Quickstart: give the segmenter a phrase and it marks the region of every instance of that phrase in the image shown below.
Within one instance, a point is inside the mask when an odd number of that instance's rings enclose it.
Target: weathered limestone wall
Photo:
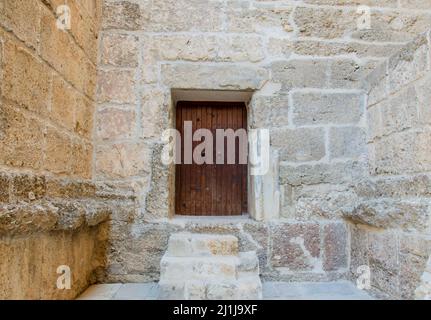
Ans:
[[[351,226],[352,237],[351,246],[351,270],[354,275],[359,265],[370,265],[372,286],[394,298],[414,298],[415,289],[419,286],[431,252],[431,101],[430,36],[428,32],[416,39],[384,62],[364,80],[368,95],[367,118],[368,126],[369,178],[357,184],[354,190],[360,199],[356,208],[345,216],[355,223]],[[430,292],[429,280],[424,276],[421,292]]]
[[[431,7],[428,1],[340,1],[324,0],[306,1],[212,0],[120,1],[108,0],[104,2],[99,63],[96,124],[95,176],[98,181],[132,185],[138,197],[138,211],[131,221],[113,221],[112,230],[114,236],[108,263],[108,279],[127,281],[158,280],[160,262],[170,233],[182,230],[193,231],[231,232],[243,239],[242,245],[259,251],[263,273],[269,279],[325,279],[343,276],[349,268],[350,232],[343,221],[343,213],[352,211],[360,198],[355,190],[358,181],[368,175],[367,124],[366,116],[367,98],[362,86],[362,78],[418,34],[426,30],[431,22]],[[279,175],[272,187],[280,194],[280,217],[270,222],[257,223],[251,220],[235,222],[189,222],[173,217],[173,169],[162,165],[160,159],[162,130],[173,127],[174,111],[172,89],[201,90],[242,90],[255,92],[248,108],[250,128],[267,128],[271,130],[271,152],[275,154]],[[357,7],[362,4],[369,5],[371,12],[371,28],[364,30],[359,29]],[[262,215],[275,218],[271,211]]]
[[[116,196],[105,197],[102,187],[91,183],[92,176],[94,92],[96,83],[97,41],[101,8],[99,1],[21,0],[0,0],[0,299],[55,299],[74,298],[92,282],[96,280],[96,271],[102,268],[105,262],[108,225],[105,221],[115,214]],[[56,8],[66,2],[71,10],[71,29],[63,31],[56,27]],[[57,269],[61,264],[71,267],[72,285],[70,290],[57,290]],[[129,200],[123,201],[126,208]]]

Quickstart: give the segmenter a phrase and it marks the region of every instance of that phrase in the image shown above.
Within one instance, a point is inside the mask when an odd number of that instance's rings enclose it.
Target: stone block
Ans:
[[[289,105],[289,100],[287,95],[283,95],[279,95],[267,96],[257,96],[252,99],[250,111],[251,109],[252,117],[252,127],[257,128],[266,128],[287,126],[289,123],[289,110],[292,106]]]
[[[330,61],[323,59],[294,59],[287,61],[278,61],[271,63],[272,79],[274,82],[278,82],[287,88],[328,88],[329,86],[328,76],[330,67]]]
[[[285,6],[276,8],[272,7],[256,6],[253,8],[247,8],[243,7],[239,10],[235,10],[230,3],[230,7],[227,11],[227,25],[226,27],[229,32],[254,33],[265,32],[266,29],[271,30],[275,28],[281,32],[286,33],[294,31],[294,28],[289,19],[294,8]]]
[[[148,164],[150,161],[151,152],[148,146],[142,143],[120,143],[112,145],[100,145],[96,151],[96,174],[100,177],[104,177],[112,179],[146,175],[148,172]]]
[[[7,61],[3,68],[3,79],[1,85],[3,96],[19,104],[32,111],[45,115],[48,109],[50,85],[51,81],[51,73],[48,67],[31,54],[27,50],[11,41],[6,41],[4,48],[4,61]]]
[[[132,138],[135,134],[136,130],[136,114],[134,109],[127,108],[107,107],[98,111],[96,117],[97,119],[96,124],[96,134],[98,139],[104,140],[113,141],[121,139],[128,139]]]
[[[357,89],[361,89],[362,83],[362,79],[377,66],[380,62],[380,60],[368,60],[367,63],[359,63],[354,60],[348,59],[341,59],[332,61],[330,68],[330,88]]]
[[[46,196],[50,198],[72,199],[77,198],[91,198],[96,196],[96,185],[90,182],[81,182],[74,180],[67,180],[59,179],[61,180],[53,179],[48,179],[46,182]]]
[[[383,12],[379,10],[371,10],[371,18],[372,24],[370,29],[356,30],[353,31],[350,36],[354,39],[356,39],[373,42],[407,42],[412,40],[419,34],[427,30],[430,23],[430,16],[426,13],[420,14],[411,12],[404,10],[387,11]]]
[[[350,224],[350,265],[352,276],[356,278],[360,276],[361,272],[358,268],[362,266],[369,266],[368,236],[368,232],[363,228],[357,225]]]
[[[0,107],[0,136],[2,139],[0,145],[0,163],[14,167],[39,169],[42,165],[43,158],[44,126],[37,120],[5,104]]]
[[[80,3],[73,2],[68,4],[71,14],[71,27],[70,31],[76,40],[77,44],[81,47],[86,54],[88,56],[92,63],[97,64],[98,45],[99,17],[87,11],[80,7]]]
[[[305,7],[296,7],[294,13],[293,18],[298,30],[300,36],[307,37],[328,38],[326,39],[340,38],[344,35],[356,29],[357,25],[356,21],[359,15],[356,14],[355,11],[338,9],[339,8]]]
[[[159,219],[168,218],[174,207],[173,198],[169,195],[172,195],[173,189],[171,178],[171,171],[162,163],[162,151],[164,145],[158,144],[153,146],[151,161],[151,166],[152,170],[151,177],[148,177],[150,181],[149,184],[149,191],[146,195],[145,203],[146,213],[144,217],[146,221],[150,221]]]
[[[326,183],[338,184],[343,183],[347,183],[357,181],[365,174],[366,170],[364,164],[354,161],[349,161],[345,162],[339,162],[331,164],[304,164],[296,166],[288,165],[280,165],[280,184],[288,184],[296,186],[304,184],[307,185]]]
[[[366,136],[365,132],[362,128],[356,127],[337,127],[332,129],[331,127],[329,137],[330,141],[329,144],[330,156],[332,159],[339,158],[350,158],[355,159],[359,158],[366,153]]]
[[[78,46],[70,34],[61,30],[56,27],[56,19],[50,10],[44,6],[43,9],[43,15],[41,21],[40,48],[40,56],[46,61],[78,89],[90,97],[94,95],[96,76],[96,68],[84,51]]]
[[[86,97],[84,96],[77,96],[77,102],[75,112],[75,121],[74,132],[80,135],[80,136],[89,140],[93,139],[92,135],[93,135],[93,121],[95,110],[94,102]]]
[[[333,271],[341,269],[344,269],[348,267],[348,232],[345,223],[330,223],[332,224],[325,225],[323,229],[323,247],[324,253],[323,266],[324,270],[329,271]]]
[[[401,8],[416,9],[424,9],[428,10],[431,9],[431,6],[428,0],[401,0],[400,3]]]
[[[411,42],[395,55],[389,58],[389,89],[391,93],[397,91],[407,84],[419,78],[425,71],[429,69],[428,62],[430,53],[430,49],[428,45],[426,36],[424,35]]]
[[[141,108],[141,129],[142,138],[155,138],[160,139],[162,135],[163,131],[169,128],[169,109],[170,105],[169,102],[169,98],[165,91],[160,89],[153,88],[147,89],[142,91]]]
[[[139,41],[137,36],[125,34],[111,34],[107,33],[102,36],[101,45],[101,63],[104,65],[108,65],[118,67],[138,67]]]
[[[388,101],[384,100],[377,104],[372,106],[373,107],[368,108],[366,113],[367,117],[368,134],[367,141],[371,142],[382,136],[383,132],[383,124],[382,109],[387,108]]]
[[[363,43],[353,42],[340,42],[336,40],[332,41],[310,40],[300,39],[302,40],[278,38],[274,37],[275,38],[269,38],[269,42],[267,46],[269,55],[276,57],[280,57],[289,58],[293,52],[298,55],[311,56],[332,57],[340,55],[355,55],[360,58],[375,57],[384,58],[400,49],[402,44]]]
[[[177,257],[188,257],[211,256],[236,256],[238,253],[238,240],[235,236],[223,235],[197,234],[180,233],[182,234],[175,234],[170,236],[167,254],[168,256]]]
[[[72,146],[70,137],[64,133],[59,131],[52,127],[48,127],[46,134],[46,155],[44,164],[44,168],[49,171],[53,173],[62,174],[70,174],[71,167],[72,153]]]
[[[271,263],[273,267],[287,268],[292,271],[310,271],[315,269],[319,269],[321,263],[320,258],[320,232],[318,224],[310,223],[299,223],[297,224],[283,224],[275,225],[272,229],[272,250]]]
[[[228,62],[258,62],[264,59],[265,56],[261,37],[255,36],[251,36],[245,35],[237,36],[191,35],[165,35],[153,37],[150,41],[153,54],[156,59],[168,61],[182,60],[189,61],[205,61]]]
[[[376,68],[363,78],[362,82],[362,86],[368,93],[368,106],[372,106],[378,102],[381,101],[389,95],[389,85],[388,66],[388,62],[386,61],[375,67]]]
[[[260,89],[268,78],[268,71],[262,68],[246,66],[221,65],[221,66],[202,65],[185,63],[180,64],[163,64],[161,69],[162,79],[165,85],[177,89],[192,89],[247,90],[253,90]]]
[[[417,95],[418,111],[418,117],[421,124],[427,125],[431,125],[431,106],[430,108],[431,95],[430,91],[425,88],[431,87],[431,76],[428,75],[416,82],[415,83],[415,91]]]
[[[73,87],[68,84],[61,78],[57,76],[53,77],[52,93],[51,108],[50,117],[57,123],[63,126],[71,131],[75,129],[75,113],[77,108],[77,104],[80,98],[78,92]]]
[[[238,271],[240,276],[249,275],[259,275],[259,260],[257,256],[255,251],[251,251],[247,252],[240,252],[238,256],[240,261],[238,267]]]
[[[389,271],[396,273],[399,268],[399,258],[398,260],[399,253],[398,236],[394,232],[388,231],[381,232],[377,232],[369,233],[368,240],[369,240],[370,266],[377,265]]]
[[[6,1],[0,5],[0,16],[2,23],[5,27],[13,32],[17,37],[28,45],[36,49],[38,45],[37,41],[39,30],[39,23],[41,16],[41,3],[37,0],[18,0],[16,1]]]
[[[164,256],[161,261],[161,278],[165,281],[178,281],[178,275],[181,275],[182,279],[187,280],[215,280],[219,279],[232,280],[236,280],[236,267],[238,263],[238,259],[235,257],[201,257],[197,258],[193,257],[172,257]]]
[[[363,97],[361,94],[341,93],[313,93],[295,92],[292,96],[294,109],[293,114],[293,120],[294,124],[299,125],[328,124],[355,124],[359,122],[363,113]]]
[[[162,300],[181,300],[185,299],[185,283],[183,282],[161,281],[159,283],[159,294],[158,298]]]
[[[46,202],[42,202],[35,205],[31,205],[24,203],[9,205],[3,205],[0,209],[0,235],[5,236],[26,235],[37,232],[44,232],[52,230],[58,221],[58,209],[51,204]]]
[[[370,254],[369,258],[371,273],[371,285],[395,298],[399,297],[399,263],[398,242],[396,234],[389,232],[379,232],[377,233],[369,233],[369,250]]]
[[[419,122],[419,113],[418,115],[419,103],[417,93],[413,85],[399,90],[395,95],[390,96],[388,103],[381,104],[382,132],[383,135],[388,135],[392,133],[397,132],[413,127],[418,126]]]
[[[80,141],[75,141],[73,140],[71,144],[71,152],[74,156],[70,159],[71,165],[71,172],[76,176],[85,179],[92,179],[93,150],[93,146],[89,143],[85,143]]]
[[[212,282],[207,285],[207,296],[209,300],[226,300],[235,299],[237,287],[233,283],[225,282]]]
[[[323,5],[328,5],[347,6],[366,5],[372,7],[385,7],[396,8],[398,3],[397,0],[304,0],[304,3]],[[404,0],[407,1],[411,1],[409,0]]]
[[[165,1],[147,1],[141,4],[144,12],[142,13],[143,17],[137,19],[141,24],[141,30],[155,32],[179,32],[192,31],[211,32],[222,31],[223,23],[223,2],[219,0],[210,1],[200,0],[167,0]]]
[[[23,201],[32,201],[41,199],[45,197],[46,193],[46,182],[45,177],[26,175],[19,175],[13,177],[12,184],[12,196],[14,200]]]
[[[400,254],[400,262],[399,285],[400,295],[402,299],[413,300],[415,297],[415,290],[420,286],[421,282],[421,277],[426,267],[427,263],[427,258],[422,257],[411,254]]]
[[[380,228],[402,228],[405,230],[421,230],[423,231],[430,227],[428,221],[430,217],[429,209],[430,207],[426,200],[406,200],[379,199],[375,200],[371,200],[361,203],[351,212],[346,212],[345,216],[352,220],[368,225]]]
[[[350,212],[354,203],[357,201],[357,195],[347,187],[342,185],[324,185],[299,186],[292,188],[291,213],[297,221],[307,221],[321,219],[340,219],[344,212]]]
[[[0,202],[5,202],[5,203],[9,202],[10,196],[10,181],[11,181],[10,177],[5,174],[1,173],[0,176]]]
[[[300,128],[296,129],[275,129],[271,131],[271,146],[279,150],[280,161],[304,162],[307,161],[316,161],[322,159],[325,155],[325,147],[324,130],[321,128]]]
[[[427,131],[419,132],[408,130],[399,133],[395,133],[376,142],[375,145],[375,159],[376,173],[386,173],[399,174],[423,172],[429,171],[431,167],[431,159],[430,154],[431,150],[428,146],[428,142],[431,138],[431,133]]]
[[[146,17],[146,14],[140,4],[129,1],[121,1],[117,2],[104,2],[103,8],[102,27],[105,30],[113,29],[130,30],[139,30],[142,26],[143,21]]]
[[[128,70],[105,70],[107,71],[100,70],[98,78],[98,85],[97,96],[98,102],[103,103],[136,104],[135,87],[135,72]]]

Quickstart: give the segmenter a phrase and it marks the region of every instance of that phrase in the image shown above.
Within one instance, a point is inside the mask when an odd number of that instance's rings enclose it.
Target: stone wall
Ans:
[[[349,268],[350,230],[344,223],[344,215],[354,210],[361,198],[356,189],[359,180],[368,178],[367,119],[367,94],[362,85],[362,78],[379,65],[388,57],[429,27],[431,20],[431,8],[428,1],[341,1],[323,0],[307,1],[198,0],[154,1],[138,0],[120,1],[108,0],[104,2],[99,63],[96,122],[95,179],[133,186],[138,199],[138,211],[130,222],[113,221],[113,241],[108,264],[108,279],[114,281],[141,281],[158,279],[159,263],[170,233],[183,230],[216,232],[252,229],[257,232],[243,232],[243,246],[259,250],[263,276],[274,279],[325,279],[343,277]],[[280,195],[279,213],[263,212],[258,215],[275,219],[270,222],[238,221],[212,221],[188,222],[173,215],[173,168],[163,166],[160,159],[162,130],[173,127],[175,112],[175,93],[179,90],[225,90],[254,92],[248,107],[249,128],[268,128],[271,132],[271,152],[277,160],[273,167],[278,168],[271,188]],[[357,13],[358,5],[368,5],[371,15],[370,28],[363,29],[357,24],[362,15]]]
[[[97,43],[101,8],[99,1],[21,0],[0,0],[0,245],[0,299],[67,299],[74,298],[96,279],[105,262],[109,226],[107,222],[116,211],[117,199],[103,196],[105,187],[91,184],[92,177],[94,93],[96,82]],[[56,27],[56,6],[67,3],[70,9],[71,17],[71,29],[62,31]],[[58,290],[57,285],[57,267],[67,265],[71,268],[72,286],[70,290]]]
[[[365,86],[368,93],[367,119],[368,125],[369,179],[356,184],[355,191],[360,199],[354,210],[345,216],[352,221],[351,266],[354,275],[359,265],[370,265],[373,288],[381,291],[393,298],[414,298],[415,289],[419,286],[431,252],[431,133],[430,92],[431,76],[430,63],[431,53],[429,31],[404,47],[398,52],[385,61],[365,79]],[[422,298],[430,290],[429,281],[424,276],[421,291]]]

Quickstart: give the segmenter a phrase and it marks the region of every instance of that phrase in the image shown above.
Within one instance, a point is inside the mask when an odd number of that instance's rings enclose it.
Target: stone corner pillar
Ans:
[[[269,146],[269,137],[267,137],[267,141],[262,141],[266,138],[256,134],[250,134],[250,158],[254,159],[258,158],[263,159],[267,156],[267,170],[261,173],[253,174],[253,169],[250,169],[250,181],[249,204],[249,210],[252,218],[258,221],[267,221],[279,219],[280,213],[280,194],[281,196],[279,185],[279,159],[278,154],[275,150],[271,150]],[[267,147],[264,146],[266,142]],[[256,156],[260,152],[257,158]]]

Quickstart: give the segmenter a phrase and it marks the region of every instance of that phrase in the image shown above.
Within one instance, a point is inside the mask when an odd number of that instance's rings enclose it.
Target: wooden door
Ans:
[[[244,103],[218,102],[178,102],[176,110],[176,126],[181,135],[181,164],[176,164],[176,214],[181,215],[204,216],[229,216],[240,215],[247,212],[247,164],[239,163],[239,139],[236,139],[235,164],[227,164],[227,144],[225,139],[224,147],[225,164],[216,164],[216,129],[231,129],[235,130],[247,128],[246,108]],[[191,121],[193,126],[193,134],[197,129],[204,128],[211,130],[213,138],[213,164],[196,164],[194,160],[191,164],[185,164],[184,145],[184,121]],[[201,142],[193,142],[193,150]]]

